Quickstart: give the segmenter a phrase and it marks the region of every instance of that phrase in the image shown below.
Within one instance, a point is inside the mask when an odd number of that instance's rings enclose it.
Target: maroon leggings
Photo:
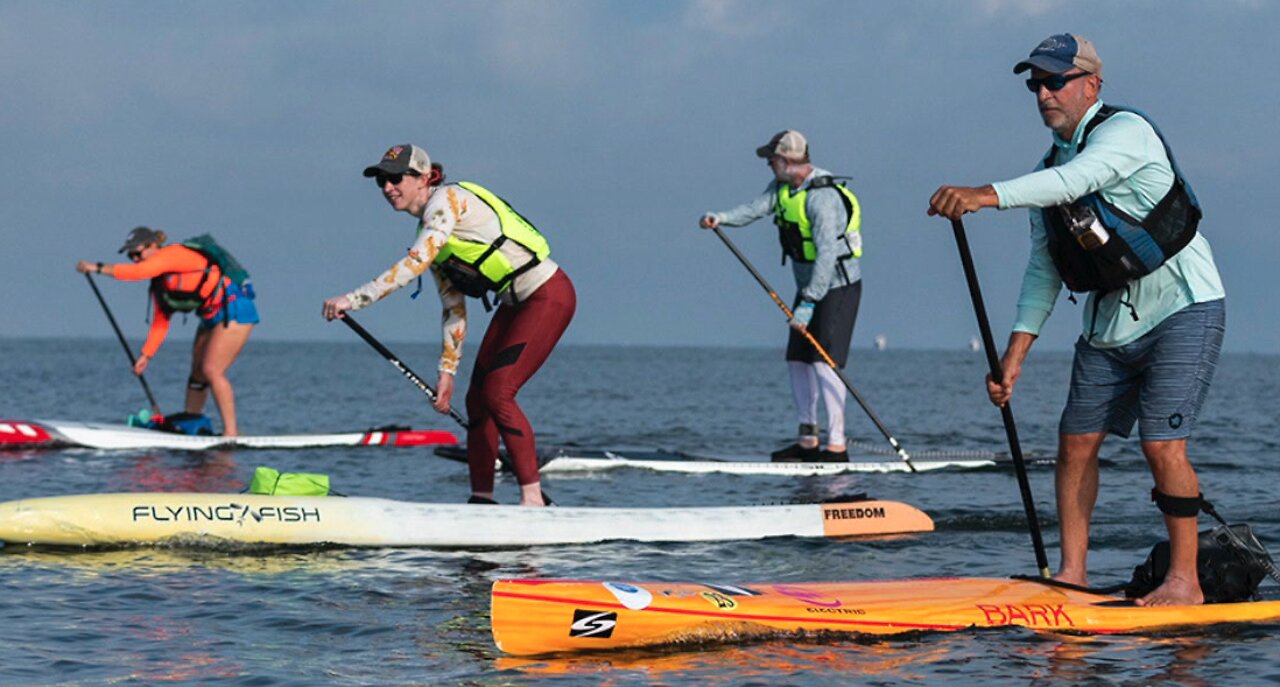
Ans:
[[[502,304],[495,312],[478,351],[466,399],[470,424],[467,433],[468,456],[472,492],[492,492],[500,435],[510,457],[519,483],[523,485],[539,481],[539,467],[534,434],[531,425],[514,398],[519,390],[545,362],[571,320],[576,308],[576,294],[572,283],[562,269],[558,271],[525,300],[515,305]]]

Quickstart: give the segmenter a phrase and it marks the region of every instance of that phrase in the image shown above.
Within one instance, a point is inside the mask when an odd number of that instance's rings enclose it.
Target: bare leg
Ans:
[[[198,326],[193,342],[191,368],[184,403],[184,411],[191,414],[202,414],[207,399],[208,387],[207,380],[201,370],[211,331]],[[200,388],[193,388],[194,384]]]
[[[1198,552],[1197,517],[1178,517],[1165,514],[1164,519],[1169,533],[1170,549],[1170,567],[1163,584],[1135,603],[1145,606],[1190,605],[1202,604],[1204,599],[1198,580],[1197,559]],[[1169,496],[1195,498],[1200,494],[1197,476],[1187,457],[1186,439],[1178,440],[1143,442],[1142,447],[1152,472],[1157,490]]]
[[[230,322],[226,327],[221,322],[208,331],[207,343],[203,345],[203,354],[198,363],[203,378],[207,381],[222,420],[224,436],[238,436],[233,389],[225,373],[241,352],[254,325],[235,322]]]
[[[1087,559],[1090,523],[1098,492],[1098,453],[1106,433],[1100,432],[1076,435],[1060,435],[1059,453],[1055,474],[1056,499],[1060,525],[1061,547],[1061,562],[1054,579],[1072,584],[1087,585]]]

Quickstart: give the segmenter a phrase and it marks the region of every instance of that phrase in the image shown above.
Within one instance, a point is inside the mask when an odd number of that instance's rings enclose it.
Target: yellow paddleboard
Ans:
[[[573,581],[499,580],[492,589],[492,630],[497,647],[512,655],[531,655],[653,646],[725,642],[790,632],[833,632],[868,635],[888,635],[916,631],[954,631],[977,627],[1021,626],[1035,630],[1086,633],[1136,633],[1165,628],[1237,622],[1280,621],[1280,600],[1196,606],[1143,608],[1122,598],[1060,588],[1029,580],[986,578],[932,578],[886,581],[781,584],[643,583]]]
[[[934,523],[925,513],[904,503],[863,499],[842,503],[704,507],[616,508],[487,506],[420,503],[365,497],[266,496],[251,494],[167,493],[119,493],[49,497],[0,502],[0,543],[63,546],[109,546],[155,544],[196,547],[229,542],[249,544],[405,547],[412,546],[460,547],[577,544],[609,540],[662,541],[712,541],[757,539],[776,536],[833,537],[880,536],[932,531]]]

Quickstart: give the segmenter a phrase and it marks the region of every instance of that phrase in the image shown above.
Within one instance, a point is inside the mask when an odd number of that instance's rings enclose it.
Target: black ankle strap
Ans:
[[[1151,498],[1161,512],[1172,517],[1193,518],[1207,505],[1201,493],[1194,497],[1178,497],[1165,494],[1154,487],[1151,493]]]

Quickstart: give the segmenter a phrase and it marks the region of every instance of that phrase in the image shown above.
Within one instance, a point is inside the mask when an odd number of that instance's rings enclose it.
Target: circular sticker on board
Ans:
[[[603,586],[611,592],[624,607],[633,610],[641,610],[649,606],[653,599],[652,595],[649,591],[631,584],[615,582],[603,582]]]

